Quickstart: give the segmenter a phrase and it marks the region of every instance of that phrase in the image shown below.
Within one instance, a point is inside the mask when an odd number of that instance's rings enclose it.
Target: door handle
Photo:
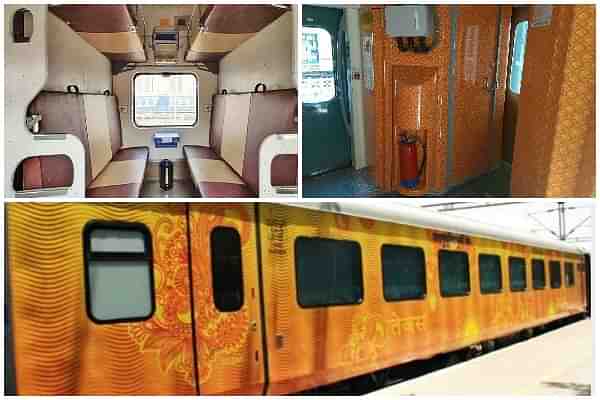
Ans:
[[[490,93],[492,93],[497,89],[496,86],[495,82],[493,83],[491,83],[490,79],[486,78],[484,79],[483,80],[483,88]]]
[[[257,327],[257,322],[255,321],[250,321],[250,322],[249,326],[251,331],[254,332],[256,331]]]

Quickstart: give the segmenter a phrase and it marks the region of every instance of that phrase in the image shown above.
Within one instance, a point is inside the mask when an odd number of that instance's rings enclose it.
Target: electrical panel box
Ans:
[[[428,37],[433,35],[433,11],[431,6],[425,5],[396,5],[385,7],[385,26],[386,34],[391,37]]]
[[[161,132],[156,132],[153,136],[155,148],[176,148],[180,140],[180,135],[176,132],[165,131]]]
[[[154,58],[157,60],[177,60],[179,45],[179,32],[173,27],[156,27],[153,33],[153,48]]]

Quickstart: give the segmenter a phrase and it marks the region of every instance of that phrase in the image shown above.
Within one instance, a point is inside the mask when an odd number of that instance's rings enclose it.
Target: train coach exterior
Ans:
[[[292,393],[467,346],[586,311],[584,256],[576,247],[509,234],[515,241],[494,239],[493,229],[479,228],[464,221],[452,230],[447,219],[407,208],[394,220],[345,211],[263,204],[49,204],[8,204],[7,209],[7,240],[11,327],[17,392],[23,394],[127,394]],[[119,277],[121,269],[106,269],[111,261],[138,268],[123,268],[141,279],[131,282]],[[140,252],[115,250],[131,239]],[[114,298],[123,299],[127,307],[114,308]],[[398,265],[397,259],[411,260]],[[540,260],[544,274],[540,279]]]

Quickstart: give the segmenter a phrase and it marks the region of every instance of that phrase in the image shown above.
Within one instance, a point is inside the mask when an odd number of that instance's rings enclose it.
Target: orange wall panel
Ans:
[[[595,192],[595,7],[591,5],[553,6],[552,22],[549,26],[532,27],[534,8],[530,11],[530,25],[528,34],[515,143],[511,188],[513,195],[522,196],[568,197],[593,196]]]
[[[8,205],[7,221],[11,229],[7,238],[8,260],[12,300],[12,311],[17,388],[20,394],[196,394],[190,311],[190,291],[187,271],[188,255],[185,205],[165,204],[157,205],[73,203],[14,203]],[[87,317],[85,301],[82,227],[91,220],[117,220],[144,223],[152,233],[156,311],[153,317],[143,322],[97,325]]]

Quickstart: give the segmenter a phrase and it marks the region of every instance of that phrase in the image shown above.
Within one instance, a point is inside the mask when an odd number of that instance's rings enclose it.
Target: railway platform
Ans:
[[[374,396],[387,395],[556,395],[590,395],[593,377],[593,331],[591,319],[585,319],[533,338],[495,351],[451,367],[446,368],[369,393]]]

